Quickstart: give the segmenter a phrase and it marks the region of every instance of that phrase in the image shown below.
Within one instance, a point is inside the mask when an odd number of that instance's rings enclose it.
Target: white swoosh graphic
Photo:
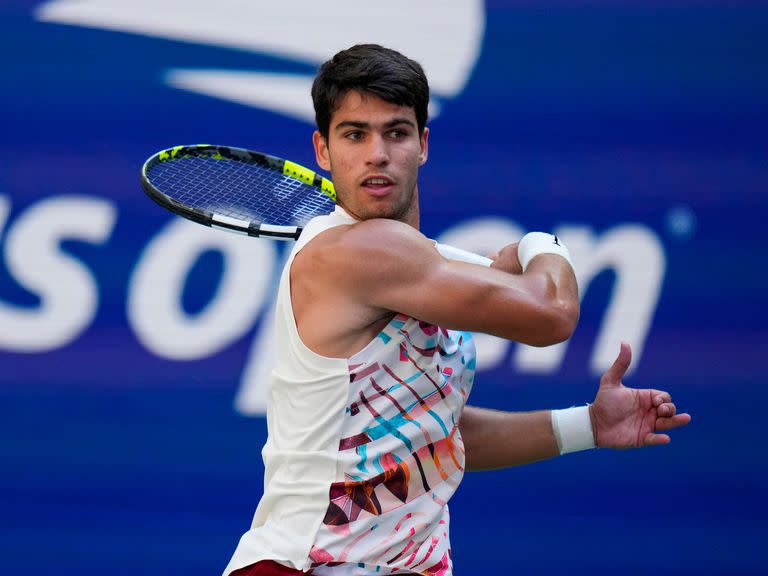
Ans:
[[[263,3],[250,0],[220,0],[209,3],[197,3],[184,0],[55,0],[43,4],[36,10],[36,18],[44,21],[101,28],[256,52],[317,66],[339,50],[356,43],[373,42],[397,49],[420,62],[427,73],[434,94],[446,98],[454,97],[463,90],[479,57],[485,24],[485,10],[482,0],[393,0],[377,3],[362,3],[357,0],[282,0],[277,3]],[[299,88],[306,89],[305,80],[294,75],[248,73],[237,71],[175,70],[168,75],[168,82],[174,86],[269,109],[307,120],[306,103],[299,103]],[[267,79],[277,84],[271,88],[266,85]],[[303,99],[308,103],[308,90]]]

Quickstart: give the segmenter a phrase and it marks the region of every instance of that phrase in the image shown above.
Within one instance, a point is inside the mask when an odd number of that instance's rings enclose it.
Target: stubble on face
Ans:
[[[390,199],[372,202],[362,202],[357,199],[354,194],[346,194],[344,190],[337,190],[338,203],[351,215],[359,220],[367,220],[377,218],[385,218],[410,223],[414,221],[414,217],[418,214],[418,205],[417,186],[415,182],[410,185],[404,185],[403,190],[394,201]]]
[[[372,95],[350,92],[343,99],[332,117],[327,141],[315,134],[315,145],[320,165],[331,171],[340,205],[354,217],[360,220],[383,218],[399,220],[418,228],[419,218],[417,181],[419,168],[426,160],[428,129],[419,135],[413,108],[388,103]],[[384,192],[369,185],[370,179],[379,177],[392,182],[391,187]]]

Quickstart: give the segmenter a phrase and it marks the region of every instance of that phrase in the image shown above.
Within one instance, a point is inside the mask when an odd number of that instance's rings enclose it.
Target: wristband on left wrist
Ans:
[[[589,411],[589,406],[583,406],[551,411],[552,426],[559,450],[561,455],[568,453],[595,448],[596,444]]]

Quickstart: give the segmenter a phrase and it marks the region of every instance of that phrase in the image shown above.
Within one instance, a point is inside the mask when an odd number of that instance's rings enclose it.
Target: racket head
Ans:
[[[141,171],[141,185],[149,197],[167,210],[201,224],[253,236],[266,236],[281,239],[297,239],[307,221],[316,216],[329,213],[334,210],[336,195],[332,182],[309,169],[290,161],[258,152],[240,148],[202,144],[179,146],[159,151],[146,160]]]

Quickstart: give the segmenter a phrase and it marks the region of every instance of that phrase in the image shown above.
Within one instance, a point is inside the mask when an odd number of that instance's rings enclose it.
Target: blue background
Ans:
[[[667,447],[626,452],[594,451],[506,471],[468,474],[451,505],[455,573],[586,574],[766,574],[766,406],[768,402],[765,224],[768,201],[768,34],[768,8],[762,2],[487,2],[485,35],[479,60],[462,95],[446,102],[432,125],[432,153],[421,180],[425,232],[434,236],[469,214],[506,216],[530,229],[548,229],[562,222],[585,222],[598,231],[626,222],[640,222],[657,234],[667,255],[667,273],[642,359],[627,385],[668,389],[693,420]],[[309,125],[267,112],[168,88],[160,80],[167,67],[308,70],[269,56],[101,30],[36,22],[33,2],[6,0],[0,6],[0,195],[10,198],[12,212],[0,239],[24,210],[51,196],[77,194],[112,200],[119,211],[114,230],[106,243],[63,242],[62,249],[86,264],[97,280],[101,298],[95,320],[74,342],[49,352],[20,354],[0,349],[0,556],[3,574],[219,574],[249,523],[262,489],[261,446],[265,438],[265,419],[238,415],[232,404],[255,329],[213,357],[187,362],[166,361],[145,350],[128,327],[126,308],[128,280],[148,240],[171,218],[147,200],[137,185],[138,168],[150,153],[173,144],[206,141],[266,150],[312,166]],[[613,282],[608,272],[589,285],[579,327],[560,371],[538,377],[501,368],[479,374],[471,402],[511,410],[560,407],[591,400],[597,383],[586,364]],[[190,275],[185,304],[192,311],[213,295],[222,261],[209,253]],[[0,262],[0,301],[33,310],[40,302]],[[682,209],[695,223],[687,235],[674,234],[668,217]],[[444,206],[430,215],[429,201],[440,198]]]

